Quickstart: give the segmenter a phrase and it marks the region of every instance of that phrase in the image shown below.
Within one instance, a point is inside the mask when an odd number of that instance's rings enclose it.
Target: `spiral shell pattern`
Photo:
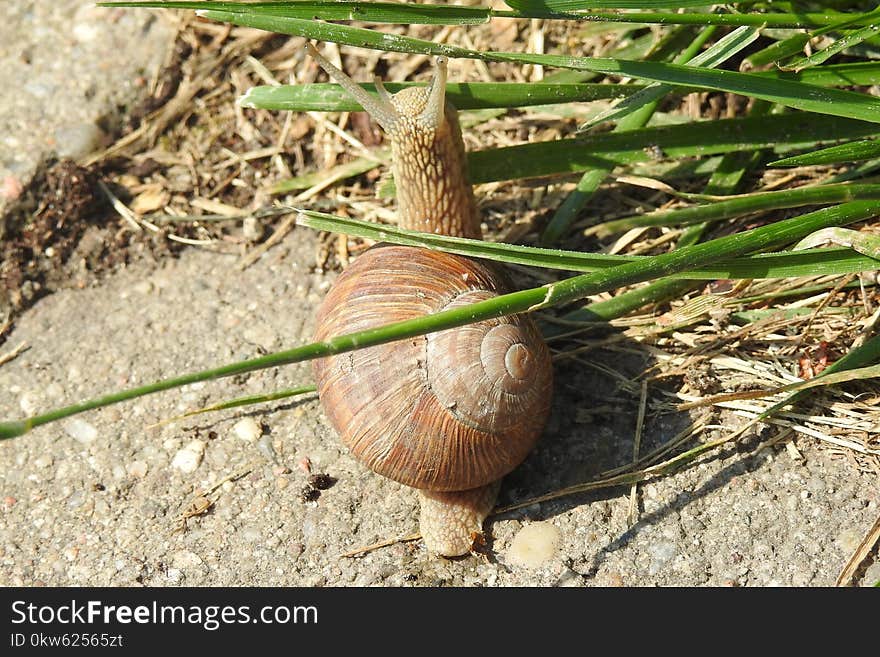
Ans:
[[[541,433],[549,411],[552,383],[551,355],[533,322],[527,315],[512,315],[316,360],[314,369],[323,408],[330,422],[353,453],[377,473],[416,488],[440,491],[465,490],[485,485],[504,476],[524,459]],[[474,303],[510,290],[505,276],[496,267],[464,257],[412,247],[379,245],[366,252],[339,277],[317,313],[317,341]]]

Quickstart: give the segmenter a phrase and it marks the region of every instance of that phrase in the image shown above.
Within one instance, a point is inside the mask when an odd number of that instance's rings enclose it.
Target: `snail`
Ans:
[[[469,553],[497,497],[501,478],[521,463],[539,438],[549,413],[552,390],[552,366],[548,348],[532,319],[521,313],[316,360],[314,370],[321,405],[328,420],[352,453],[376,473],[419,490],[421,511],[420,530],[428,550],[446,557]],[[433,78],[427,87],[408,88],[392,95],[376,80],[377,100],[308,45],[310,54],[326,72],[365,108],[391,138],[393,171],[397,188],[398,222],[401,228],[480,239],[481,227],[472,188],[467,178],[465,153],[455,108],[445,100],[446,58],[437,58]],[[338,276],[319,308],[316,320],[317,341],[482,301],[512,290],[506,276],[496,264],[416,247],[375,244]]]

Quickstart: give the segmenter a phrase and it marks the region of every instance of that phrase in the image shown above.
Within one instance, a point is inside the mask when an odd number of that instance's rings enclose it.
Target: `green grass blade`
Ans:
[[[710,89],[739,94],[806,111],[858,119],[880,123],[880,99],[864,94],[779,79],[771,80],[752,74],[652,62],[637,62],[618,60],[608,60],[594,63],[582,62],[585,68],[605,73],[645,79],[693,89]]]
[[[349,26],[293,18],[221,11],[199,10],[197,14],[216,20],[270,31],[386,51],[409,52],[496,61],[536,64],[586,70],[612,75],[632,77],[694,89],[709,89],[745,95],[801,110],[880,123],[880,99],[867,95],[844,90],[825,88],[779,78],[771,80],[758,75],[655,62],[503,52],[485,52],[398,35],[392,35]]]
[[[772,70],[752,73],[752,75],[766,78],[805,82],[813,85],[828,86],[872,85],[880,83],[880,62],[863,61],[812,67],[798,72],[790,71]]]
[[[823,228],[841,226],[875,216],[880,210],[876,203],[857,201],[819,211],[641,260],[570,278],[547,286],[518,291],[466,306],[331,339],[252,359],[164,380],[53,410],[24,420],[0,422],[0,440],[19,436],[38,426],[90,410],[196,382],[309,360],[464,325],[485,319],[532,311],[568,303],[612,289],[684,272],[716,262],[720,257],[735,257],[788,244]]]
[[[837,203],[854,200],[880,199],[880,184],[864,184],[840,183],[740,195],[730,199],[692,207],[631,216],[597,225],[591,231],[602,237],[622,232],[637,227],[683,225],[734,218],[756,212],[804,206]]]
[[[346,20],[379,23],[418,24],[479,24],[488,22],[493,10],[487,7],[473,7],[450,5],[431,5],[396,2],[360,2],[347,0],[343,1],[252,2],[194,2],[190,1],[148,2],[113,2],[97,3],[101,6],[114,7],[174,8],[196,10],[213,10],[313,20]]]
[[[180,415],[162,421],[158,424],[164,424],[184,419],[206,413],[262,403],[279,400],[310,393],[317,392],[317,387],[313,384],[311,384],[289,389],[285,389],[269,393],[250,395],[233,399],[206,407],[184,413]]]
[[[847,17],[844,21],[816,29],[808,33],[800,33],[779,41],[760,51],[751,55],[745,59],[741,70],[746,70],[750,67],[758,67],[770,64],[777,64],[788,57],[802,53],[804,48],[812,39],[843,28],[852,26],[854,22],[876,16],[877,12],[870,14],[840,14]],[[787,70],[791,68],[801,70],[809,66],[783,66],[782,69]],[[827,54],[822,61],[826,60],[832,53],[828,49]]]
[[[505,0],[505,4],[514,9],[527,13],[540,11],[559,12],[565,13],[570,12],[591,10],[596,8],[615,9],[675,9],[691,7],[704,7],[708,4],[706,0],[565,0]]]
[[[470,7],[408,3],[353,2],[271,2],[255,3],[233,2],[98,2],[99,7],[174,8],[256,14],[304,19],[343,20],[358,20],[368,22],[439,24],[464,24],[485,23],[490,17],[519,18],[560,18],[599,22],[647,24],[745,26],[781,28],[807,28],[836,25],[846,15],[837,12],[787,13],[711,13],[635,12],[598,12],[591,9],[618,7],[627,2],[606,2],[599,0],[595,3],[583,3],[580,11],[565,11],[549,8],[550,3],[535,2],[522,4],[523,8],[512,11],[493,10],[487,7]],[[870,14],[853,14],[848,24],[855,26],[869,25],[872,19]],[[629,4],[642,8],[675,6],[668,3],[633,1]],[[685,0],[680,6],[707,6],[695,0]],[[583,6],[591,7],[587,14]]]
[[[446,89],[447,97],[457,109],[463,110],[518,107],[575,102],[588,102],[604,99],[624,98],[642,89],[643,85],[512,83],[448,83]],[[256,86],[251,89],[237,101],[242,107],[278,110],[307,111],[359,111],[363,108],[336,84],[318,83],[300,85]],[[408,87],[425,85],[422,83],[386,83],[385,87],[391,94]],[[361,84],[367,90],[375,94],[375,84]]]
[[[567,231],[579,213],[592,197],[611,169],[596,167],[584,174],[578,182],[575,188],[556,209],[553,216],[541,234],[540,240],[541,246],[549,246],[556,243]],[[621,132],[641,128],[647,123],[654,114],[660,96],[652,99],[644,99],[638,104],[638,108],[633,107],[625,114],[614,128],[613,132]],[[678,40],[690,34],[690,29],[679,27],[671,31],[647,56],[651,58],[662,58],[666,49],[678,46]],[[702,30],[691,42],[679,56],[684,61],[690,59],[714,33],[716,28],[710,27]]]
[[[528,11],[520,10],[514,13],[494,12],[494,16],[503,16],[527,18],[546,18],[575,19],[594,22],[608,22],[671,25],[690,25],[747,26],[777,28],[809,28],[833,25],[840,22],[842,14],[834,12],[787,13],[777,12],[759,13],[715,13],[633,12],[602,12],[596,11],[570,12],[552,11],[537,8]],[[855,17],[849,24],[857,26],[870,24],[871,19],[866,13]]]
[[[803,52],[803,49],[812,37],[810,33],[798,33],[785,39],[776,42],[745,58],[741,66],[741,70],[748,70],[751,68],[757,68],[776,63],[789,57]]]
[[[617,165],[651,161],[652,155],[644,150],[647,145],[658,147],[671,159],[771,148],[812,148],[824,141],[870,136],[880,133],[878,125],[832,117],[806,114],[801,116],[779,115],[757,118],[726,119],[584,136],[576,138],[527,144],[468,153],[471,182],[479,183],[575,172],[594,168],[609,169]]]
[[[706,158],[698,159],[687,159],[680,161],[662,161],[652,160],[629,165],[623,169],[632,175],[658,179],[669,182],[683,180],[690,181],[699,178],[711,176],[720,164],[723,158],[719,155]]]
[[[673,277],[652,282],[647,285],[631,289],[605,300],[591,302],[585,306],[565,313],[561,318],[564,322],[605,322],[631,313],[650,304],[664,303],[672,299],[680,297],[695,288],[694,279],[680,280]],[[747,153],[729,153],[722,158],[703,190],[705,194],[726,195],[735,193],[747,172],[758,167],[761,161],[761,153],[756,151]],[[706,222],[690,225],[682,233],[677,242],[677,247],[687,246],[700,242],[708,226]],[[750,116],[765,116],[770,110],[770,105],[756,102],[750,111]],[[557,325],[553,325],[545,327],[545,334],[554,335],[564,334],[567,330]]]
[[[780,66],[782,70],[787,70],[800,71],[804,69],[822,64],[830,58],[848,48],[874,37],[880,33],[880,25],[869,25],[859,29],[836,40],[829,46],[807,57],[804,57],[785,65]],[[873,17],[877,18],[877,13],[875,12]]]
[[[740,27],[735,30],[699,54],[687,61],[687,66],[697,66],[709,68],[716,67],[745,48],[756,40],[760,34],[758,29],[750,27]],[[617,120],[644,105],[658,100],[673,90],[672,86],[655,82],[639,92],[626,98],[614,107],[598,115],[582,126],[579,130],[585,130],[604,121],[612,121]]]
[[[647,260],[651,256],[628,256],[599,254],[524,246],[424,233],[306,210],[299,210],[298,224],[310,228],[360,237],[376,241],[420,247],[501,262],[568,271],[592,272]],[[671,274],[669,278],[685,278],[694,280],[780,278],[809,275],[832,275],[861,272],[878,268],[880,262],[869,252],[855,252],[850,248],[804,250],[774,254],[765,254],[732,260],[725,258],[716,264],[690,270],[685,274]]]
[[[269,188],[269,194],[279,194],[308,189],[319,184],[325,185],[359,175],[380,166],[382,161],[390,159],[390,150],[380,148],[372,158],[363,157],[335,166],[328,170],[311,173],[280,181]]]
[[[775,115],[759,118],[727,119],[592,135],[554,141],[532,143],[468,153],[470,181],[475,184],[597,170],[598,184],[608,171],[617,166],[630,166],[633,174],[672,180],[711,174],[719,160],[687,160],[691,158],[724,153],[777,148],[785,150],[813,148],[825,141],[880,135],[877,125],[825,116],[806,114],[795,120],[789,115]],[[646,145],[657,146],[674,163],[656,162],[645,149]],[[389,181],[378,189],[380,198],[386,198],[394,196],[394,181]],[[591,171],[585,179],[592,185]]]
[[[809,166],[868,160],[873,158],[880,157],[880,140],[866,140],[846,143],[813,152],[786,158],[770,162],[767,166],[783,167],[788,166]]]

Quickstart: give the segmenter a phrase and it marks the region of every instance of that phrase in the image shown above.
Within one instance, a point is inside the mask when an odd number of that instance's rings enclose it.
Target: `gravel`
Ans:
[[[154,423],[201,405],[310,382],[308,365],[293,365],[162,393],[78,416],[95,438],[84,442],[68,435],[70,423],[49,424],[0,446],[0,584],[356,586],[376,585],[545,586],[641,585],[830,586],[880,511],[877,477],[805,439],[797,443],[803,458],[794,458],[784,447],[756,450],[767,434],[753,436],[678,473],[639,485],[639,520],[631,523],[628,486],[531,505],[489,520],[491,559],[479,555],[451,561],[430,556],[419,542],[397,543],[353,559],[343,553],[418,530],[416,493],[369,472],[340,445],[312,395],[253,408],[230,409],[153,427]],[[9,344],[26,341],[32,348],[0,368],[0,408],[4,417],[19,417],[22,394],[38,412],[122,388],[263,353],[244,336],[255,319],[266,324],[283,348],[302,344],[311,339],[314,312],[333,276],[309,270],[315,247],[314,235],[297,230],[249,269],[238,273],[232,259],[195,249],[157,265],[142,262],[112,276],[94,288],[62,290],[37,302],[18,320]],[[635,400],[623,402],[619,413],[594,413],[586,424],[570,409],[598,403],[594,395],[612,393],[614,383],[584,369],[559,365],[552,419],[538,449],[503,483],[501,505],[585,481],[631,459]],[[687,416],[649,416],[642,443],[645,450],[677,433]],[[180,515],[215,485],[210,511],[190,518],[180,532]],[[249,417],[265,432],[254,442],[241,440],[234,427]],[[535,561],[515,559],[521,543],[533,533],[543,538],[529,541]],[[329,476],[318,497],[302,495],[318,473]],[[597,353],[594,358],[624,367],[619,355]]]

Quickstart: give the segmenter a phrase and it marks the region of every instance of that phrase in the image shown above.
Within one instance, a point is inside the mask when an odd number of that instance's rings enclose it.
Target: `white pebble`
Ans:
[[[264,232],[263,226],[257,218],[251,215],[249,215],[243,220],[242,231],[243,236],[246,240],[254,242],[258,241],[263,236]]]
[[[660,572],[676,555],[678,551],[677,545],[671,541],[659,540],[653,542],[648,548],[648,552],[652,558],[648,569],[650,574],[654,575]]]
[[[87,444],[95,440],[98,435],[97,429],[89,423],[79,418],[73,418],[65,424],[65,432],[72,438],[83,444]]]
[[[178,469],[184,473],[191,473],[196,470],[201,462],[205,449],[205,441],[194,440],[176,453],[172,461],[172,466]]]
[[[171,556],[171,562],[174,567],[182,570],[188,568],[196,567],[202,565],[203,561],[200,556],[193,552],[188,550],[181,550],[174,552]]]
[[[247,417],[240,420],[233,426],[233,430],[237,437],[246,442],[253,442],[262,435],[262,429],[258,423],[251,417]]]
[[[23,413],[28,416],[36,414],[39,402],[37,397],[34,393],[26,392],[19,398],[19,405]]]
[[[143,461],[136,460],[128,464],[127,471],[130,476],[137,478],[142,478],[146,475],[147,471],[147,464]]]
[[[47,454],[43,454],[35,459],[34,463],[37,467],[41,468],[45,468],[51,466],[53,462],[53,458]]]
[[[102,30],[102,22],[107,19],[106,15],[102,16],[98,10],[100,9],[90,3],[79,8],[73,16],[73,25],[71,31],[72,35],[77,41],[84,42],[94,41],[101,36],[106,36],[106,30]]]
[[[507,553],[507,557],[511,564],[529,568],[538,568],[555,556],[560,539],[560,531],[550,522],[537,522],[524,526],[515,536]]]

